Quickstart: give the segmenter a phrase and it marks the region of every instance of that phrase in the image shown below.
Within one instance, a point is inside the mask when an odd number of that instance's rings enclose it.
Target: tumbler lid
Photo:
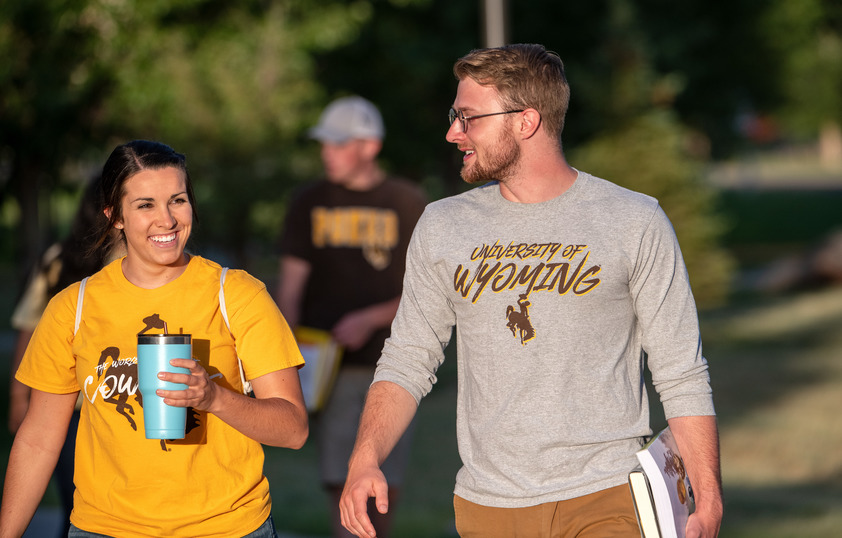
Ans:
[[[143,334],[137,336],[138,340],[138,345],[166,345],[191,344],[191,334]]]

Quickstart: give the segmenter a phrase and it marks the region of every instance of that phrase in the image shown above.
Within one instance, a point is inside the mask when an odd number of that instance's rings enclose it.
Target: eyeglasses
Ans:
[[[448,116],[449,124],[453,124],[454,121],[458,119],[460,121],[463,133],[467,131],[468,121],[479,118],[497,115],[516,113],[522,112],[525,110],[513,110],[467,116],[466,117],[462,111],[458,111],[451,107],[448,112]]]

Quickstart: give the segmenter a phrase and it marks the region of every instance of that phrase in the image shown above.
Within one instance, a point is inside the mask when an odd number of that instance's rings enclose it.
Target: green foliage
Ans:
[[[767,113],[781,104],[784,94],[782,83],[782,56],[787,52],[778,48],[779,35],[769,35],[764,26],[764,18],[775,2],[759,2],[755,0],[731,0],[727,2],[711,2],[707,0],[687,0],[680,2],[665,2],[661,0],[622,0],[634,4],[638,15],[635,20],[642,38],[650,68],[660,77],[666,77],[677,90],[668,102],[683,123],[704,134],[710,139],[712,154],[719,158],[731,155],[742,147],[741,133],[734,126],[735,115],[743,109]],[[777,0],[777,3],[799,4],[788,0]]]
[[[719,241],[725,230],[725,222],[715,212],[716,193],[702,180],[703,161],[691,154],[691,134],[679,125],[670,113],[654,112],[642,116],[578,148],[570,154],[571,165],[623,186],[655,197],[673,223],[685,260],[696,299],[703,306],[719,304],[726,298],[734,264],[729,254],[721,248]]]
[[[811,137],[827,123],[842,124],[842,9],[838,2],[829,0],[803,0],[796,2],[780,1],[774,2],[763,21],[768,35],[776,37],[784,72],[781,80],[788,99],[783,107],[781,117],[797,136]]]
[[[231,249],[237,263],[248,267],[251,250],[274,240],[289,190],[320,173],[317,152],[302,136],[329,100],[352,92],[366,96],[380,106],[388,129],[383,154],[387,169],[425,184],[433,198],[461,191],[458,153],[444,140],[446,111],[457,87],[450,68],[456,58],[481,45],[481,3],[438,0],[162,0],[107,2],[92,0],[6,0],[0,4],[0,176],[3,198],[15,199],[21,218],[16,248],[32,259],[44,245],[42,223],[55,230],[40,202],[57,188],[76,188],[95,171],[113,146],[132,138],[159,139],[187,154],[197,183],[202,224],[196,231],[197,244]],[[511,42],[541,42],[564,58],[573,91],[564,144],[573,148],[659,108],[672,110],[679,121],[706,135],[714,155],[726,155],[734,147],[733,117],[741,105],[769,111],[789,100],[788,119],[806,132],[822,118],[840,116],[840,11],[834,0],[774,1],[739,0],[723,3],[688,0],[678,4],[652,0],[594,0],[590,2],[555,2],[546,0],[509,4]],[[816,99],[795,99],[807,89],[816,91]]]
[[[479,45],[479,4],[475,2],[454,2],[450,0],[382,0],[372,2],[375,7],[371,18],[361,27],[358,38],[346,46],[315,55],[317,65],[316,76],[328,99],[350,94],[359,94],[376,103],[383,114],[386,130],[382,159],[386,168],[393,172],[423,183],[432,198],[456,193],[463,187],[459,176],[460,156],[444,138],[448,125],[445,115],[455,95],[456,81],[451,70],[455,60]]]
[[[62,166],[70,155],[77,156],[85,152],[94,137],[98,108],[111,83],[110,75],[96,53],[101,45],[96,29],[86,16],[86,2],[82,0],[47,0],[36,2],[21,0],[4,0],[0,5],[0,101],[0,177],[3,187],[0,197],[0,204],[8,197],[15,199],[20,210],[21,220],[20,232],[13,236],[19,243],[11,247],[25,268],[34,261],[44,242],[42,223],[50,227],[49,214],[40,207],[43,192],[51,190],[58,184]],[[21,256],[21,245],[28,250]]]
[[[11,60],[0,67],[1,122],[0,143],[12,185],[20,186],[14,197],[23,200],[22,216],[38,220],[36,200],[62,182],[62,172],[79,159],[90,160],[96,170],[114,145],[135,138],[158,139],[187,154],[198,187],[202,225],[195,236],[200,250],[216,242],[215,248],[233,247],[234,263],[247,264],[249,244],[277,234],[277,219],[266,219],[267,213],[282,214],[282,197],[303,170],[310,174],[316,166],[301,166],[300,133],[314,121],[326,99],[314,77],[313,50],[325,51],[352,42],[373,10],[371,1],[267,2],[260,0],[232,3],[209,0],[98,2],[91,0],[33,2],[12,0],[0,7],[0,53]],[[41,247],[33,240],[22,244],[34,257]],[[39,236],[33,221],[22,226]],[[265,209],[271,198],[277,199],[273,212]]]
[[[287,30],[288,16],[281,8],[271,6],[263,12],[224,10],[211,19],[193,18],[168,25],[154,24],[125,29],[120,34],[131,38],[119,44],[122,61],[116,65],[117,90],[108,105],[109,123],[122,140],[134,138],[155,138],[166,142],[187,154],[199,192],[201,224],[196,241],[207,246],[212,239],[220,245],[237,245],[234,255],[240,264],[246,260],[245,239],[256,235],[250,216],[253,204],[259,202],[271,178],[285,175],[286,154],[278,150],[292,141],[303,124],[311,95],[317,92],[310,78],[311,67],[306,53],[296,46],[294,36]]]

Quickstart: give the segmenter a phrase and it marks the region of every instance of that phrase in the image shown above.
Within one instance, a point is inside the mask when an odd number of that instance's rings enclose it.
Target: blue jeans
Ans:
[[[279,538],[273,522],[271,515],[258,529],[244,536],[243,538]],[[71,524],[68,534],[68,538],[111,538],[109,536],[88,532],[80,529]]]

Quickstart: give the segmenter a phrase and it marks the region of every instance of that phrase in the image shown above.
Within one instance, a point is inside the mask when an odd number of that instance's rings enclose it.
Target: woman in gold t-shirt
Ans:
[[[0,538],[23,534],[46,487],[79,393],[83,404],[77,439],[74,506],[69,537],[112,536],[275,537],[261,444],[300,449],[308,436],[308,420],[296,369],[303,363],[290,330],[263,284],[243,271],[230,270],[226,277],[218,263],[184,252],[196,217],[193,191],[184,156],[157,142],[133,141],[115,148],[102,170],[102,242],[115,233],[127,253],[89,278],[80,293],[80,283],[73,284],[52,298],[24,356],[15,378],[32,388],[31,404],[11,450],[0,513]],[[186,390],[157,392],[168,405],[188,408],[186,435],[182,440],[145,439],[141,397],[137,387],[137,334],[167,331],[171,332],[191,333],[193,344],[192,359],[173,359],[170,364],[189,369],[189,374],[160,373],[159,379],[188,385]],[[244,394],[238,357],[255,397]]]

